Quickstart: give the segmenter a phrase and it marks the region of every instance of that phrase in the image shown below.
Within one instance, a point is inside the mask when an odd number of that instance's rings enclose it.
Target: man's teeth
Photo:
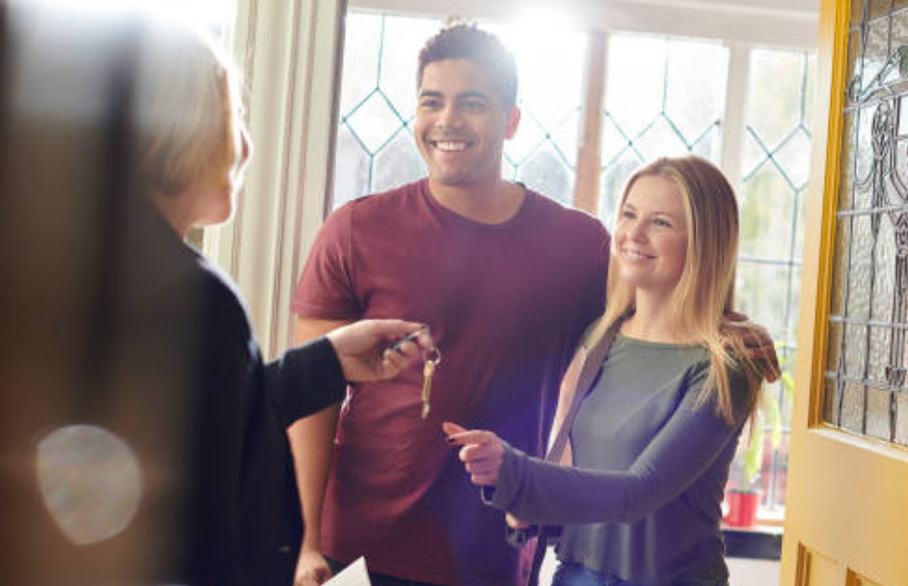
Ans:
[[[445,151],[464,151],[467,147],[467,142],[439,141],[435,143],[437,149]]]

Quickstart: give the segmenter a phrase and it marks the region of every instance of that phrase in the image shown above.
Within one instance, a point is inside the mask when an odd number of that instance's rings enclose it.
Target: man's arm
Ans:
[[[335,430],[340,407],[335,405],[308,417],[298,420],[288,428],[287,432],[294,463],[297,486],[300,497],[304,527],[303,541],[294,578],[294,586],[310,586],[320,584],[330,578],[332,574],[321,554],[321,514],[330,468]],[[352,321],[321,320],[297,318],[295,333],[295,345],[312,340]]]
[[[725,319],[720,326],[720,334],[726,338],[728,349],[737,350],[752,361],[757,368],[760,375],[768,382],[775,382],[781,375],[781,370],[775,348],[775,343],[766,329],[752,321],[745,315],[738,312],[732,311],[725,314]]]

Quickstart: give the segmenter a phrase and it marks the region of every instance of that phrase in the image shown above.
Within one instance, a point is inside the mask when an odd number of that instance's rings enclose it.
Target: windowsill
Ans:
[[[722,526],[726,545],[726,556],[740,558],[779,560],[781,556],[781,546],[783,529],[782,525],[757,525],[753,527],[745,528]]]

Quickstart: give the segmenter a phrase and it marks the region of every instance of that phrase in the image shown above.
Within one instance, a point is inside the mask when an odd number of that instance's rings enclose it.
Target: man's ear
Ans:
[[[515,105],[508,114],[505,135],[505,139],[512,139],[516,132],[521,118],[521,110]]]

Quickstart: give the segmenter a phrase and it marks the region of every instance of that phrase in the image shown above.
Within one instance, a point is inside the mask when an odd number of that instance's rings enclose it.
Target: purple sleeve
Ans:
[[[352,248],[352,218],[355,204],[351,203],[344,206],[330,215],[316,237],[292,300],[291,310],[302,318],[325,319],[355,319],[360,316],[361,308],[356,292],[353,271]]]
[[[507,446],[491,506],[511,513],[524,521],[541,524],[574,524],[604,522],[633,523],[677,497],[703,476],[740,432],[740,426],[730,426],[715,412],[713,400],[698,404],[696,399],[706,377],[705,370],[690,382],[691,388],[675,413],[627,471],[610,471],[582,469],[548,463]],[[742,376],[732,375],[732,385],[747,384]]]

